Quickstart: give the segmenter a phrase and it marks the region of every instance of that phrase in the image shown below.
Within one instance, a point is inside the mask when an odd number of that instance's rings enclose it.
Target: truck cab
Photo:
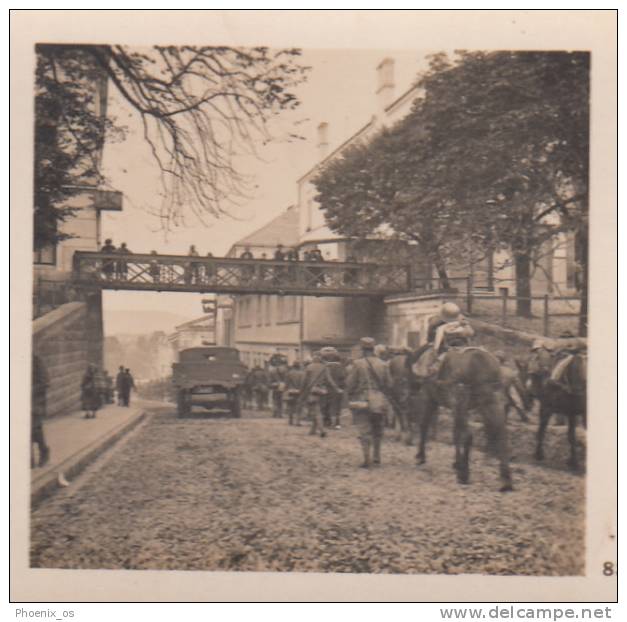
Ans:
[[[179,352],[179,362],[173,364],[172,380],[176,391],[178,416],[183,417],[191,414],[193,406],[200,406],[208,410],[218,409],[229,410],[233,417],[241,417],[240,391],[247,373],[247,367],[240,361],[238,349],[216,346],[190,348]]]

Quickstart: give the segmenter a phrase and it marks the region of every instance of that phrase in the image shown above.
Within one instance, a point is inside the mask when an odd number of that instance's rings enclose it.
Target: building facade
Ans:
[[[307,358],[312,351],[329,344],[348,352],[362,335],[366,335],[398,345],[416,345],[424,338],[426,318],[437,310],[442,298],[427,295],[425,301],[412,304],[408,301],[320,297],[234,296],[227,311],[217,315],[220,323],[227,315],[229,323],[228,340],[242,352],[244,362],[250,365],[261,363],[277,350],[292,358]],[[239,256],[246,246],[258,258],[271,258],[277,245],[296,248],[302,257],[307,250],[318,249],[326,261],[389,261],[402,255],[402,263],[410,263],[417,283],[425,283],[437,276],[433,266],[421,256],[419,248],[406,246],[400,255],[398,249],[386,253],[386,242],[372,240],[366,242],[343,238],[329,229],[324,214],[316,200],[317,191],[313,182],[321,167],[355,143],[366,141],[383,128],[399,121],[409,113],[413,103],[422,94],[416,85],[398,95],[396,91],[393,59],[386,57],[376,68],[377,86],[373,99],[373,114],[368,122],[330,152],[330,126],[324,122],[318,125],[317,163],[296,181],[297,203],[253,234],[236,243],[231,250],[232,256]],[[565,235],[542,249],[532,276],[532,290],[535,296],[546,293],[572,294],[575,288],[573,236]],[[471,274],[475,288],[497,292],[501,288],[507,288],[510,294],[515,294],[515,276],[510,254],[500,250],[474,263],[461,260],[446,266],[451,279],[465,279]],[[221,328],[223,339],[227,332]]]

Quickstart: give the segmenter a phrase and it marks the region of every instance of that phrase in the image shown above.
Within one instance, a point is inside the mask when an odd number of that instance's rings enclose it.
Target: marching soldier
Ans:
[[[283,414],[283,394],[286,388],[286,377],[288,369],[286,357],[278,353],[273,355],[270,359],[269,375],[271,392],[271,399],[274,418],[282,418]]]
[[[349,397],[349,407],[353,414],[353,422],[357,426],[364,459],[361,468],[369,468],[372,464],[381,465],[381,445],[384,427],[386,402],[385,393],[389,391],[392,385],[389,368],[382,360],[374,356],[374,339],[366,337],[359,340],[363,356],[355,361],[348,377],[346,389]]]
[[[319,433],[322,439],[327,435],[323,425],[321,406],[321,400],[328,394],[330,390],[341,394],[342,390],[337,386],[328,369],[322,360],[320,352],[315,352],[312,357],[312,361],[308,366],[305,373],[304,384],[301,400],[305,400],[307,405],[307,411],[312,421],[310,436]]]
[[[327,427],[335,426],[335,429],[340,429],[340,417],[346,378],[346,371],[341,362],[341,358],[335,347],[325,347],[321,349],[321,356],[336,386],[340,388],[340,393],[332,389],[321,401],[324,423]]]
[[[299,361],[295,361],[289,370],[286,375],[286,390],[284,394],[286,407],[288,412],[288,421],[289,425],[293,425],[300,426],[300,414],[301,416],[300,400],[301,392],[304,385],[305,373]]]
[[[267,401],[268,389],[268,375],[266,371],[256,363],[249,375],[249,381],[256,404],[256,410],[260,411],[264,409]]]

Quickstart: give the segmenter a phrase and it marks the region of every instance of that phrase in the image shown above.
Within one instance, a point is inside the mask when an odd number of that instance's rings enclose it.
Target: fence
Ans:
[[[503,286],[505,283],[497,283],[495,289],[483,288],[475,288],[471,277],[453,277],[448,279],[420,279],[415,282],[415,291],[425,293],[441,293],[454,300],[469,317],[474,317],[509,328],[549,336],[556,336],[567,330],[575,334],[580,334],[581,300],[579,296],[560,296],[549,294],[525,297],[509,293],[512,288]],[[522,316],[517,313],[519,300],[528,302],[530,314]],[[587,326],[587,317],[584,313],[583,324]]]

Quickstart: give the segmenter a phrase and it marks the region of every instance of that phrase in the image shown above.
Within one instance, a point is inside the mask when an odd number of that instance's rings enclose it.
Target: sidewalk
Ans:
[[[33,507],[60,486],[59,480],[70,480],[75,477],[91,462],[139,423],[143,419],[148,402],[138,400],[129,407],[109,405],[99,410],[95,419],[84,419],[84,412],[74,412],[70,414],[53,418],[44,423],[44,435],[51,452],[50,461],[43,467],[31,468],[31,506]]]

